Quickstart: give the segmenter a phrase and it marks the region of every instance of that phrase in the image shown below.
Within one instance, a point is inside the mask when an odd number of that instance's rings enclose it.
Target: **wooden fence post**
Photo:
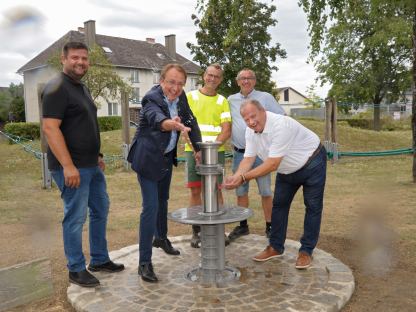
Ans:
[[[332,150],[333,156],[332,161],[334,162],[338,161],[338,148],[337,141],[338,143],[337,134],[337,103],[335,98],[331,98],[331,104],[332,108],[331,117],[331,136]]]
[[[48,168],[48,164],[47,153],[48,146],[47,141],[42,129],[43,122],[42,119],[43,115],[42,113],[43,109],[42,108],[42,104],[41,95],[45,85],[44,83],[39,83],[37,87],[38,100],[39,114],[40,136],[41,144],[41,159],[42,181],[42,188],[46,189],[50,189],[52,185],[52,179],[51,174]]]
[[[328,98],[326,98],[325,101],[325,141],[330,142],[331,140],[331,127],[332,109],[331,100]]]
[[[122,122],[122,139],[123,143],[122,146],[123,164],[125,169],[128,170],[130,169],[130,165],[127,159],[128,154],[130,146],[130,121],[129,106],[129,102],[128,93],[123,91],[121,94],[121,100]]]

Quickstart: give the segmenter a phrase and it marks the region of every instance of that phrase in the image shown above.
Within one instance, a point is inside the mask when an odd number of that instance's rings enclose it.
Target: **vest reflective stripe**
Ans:
[[[217,100],[217,104],[220,104],[220,106],[223,102],[225,98],[221,95],[220,94]]]
[[[200,91],[196,90],[192,90],[194,91],[191,91],[191,94],[194,101],[198,101],[199,97],[198,96],[198,92]]]
[[[231,118],[231,116],[230,112],[225,112],[221,113],[221,119]]]
[[[217,137],[218,136],[209,136],[203,135],[202,137],[202,141],[205,142],[215,142]]]
[[[199,127],[202,132],[213,132],[220,133],[222,129],[221,126],[217,126],[201,124],[200,123]]]

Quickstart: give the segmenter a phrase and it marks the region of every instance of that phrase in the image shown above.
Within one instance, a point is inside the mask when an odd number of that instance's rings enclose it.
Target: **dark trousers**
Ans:
[[[326,177],[326,151],[324,147],[307,165],[295,172],[290,174],[277,174],[273,201],[272,216],[272,224],[270,240],[270,245],[276,250],[283,253],[288,223],[288,217],[291,204],[296,193],[301,186],[303,187],[304,203],[306,207],[304,221],[304,232],[300,241],[301,245],[300,250],[311,255],[317,243],[319,237],[323,205],[323,200]]]
[[[169,193],[170,186],[172,175],[172,154],[164,160],[169,164],[168,169],[164,177],[158,181],[149,180],[138,174],[138,180],[141,188],[142,202],[142,211],[140,216],[139,241],[139,264],[151,263],[152,251],[152,242],[154,236],[159,239],[163,239],[167,238],[167,233],[168,229],[167,222],[167,217]]]

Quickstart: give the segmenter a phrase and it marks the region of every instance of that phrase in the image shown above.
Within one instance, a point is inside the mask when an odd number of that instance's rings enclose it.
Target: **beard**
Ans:
[[[80,80],[84,77],[87,72],[88,68],[86,67],[79,67],[79,66],[75,68],[67,68],[63,71],[72,78],[76,80]]]

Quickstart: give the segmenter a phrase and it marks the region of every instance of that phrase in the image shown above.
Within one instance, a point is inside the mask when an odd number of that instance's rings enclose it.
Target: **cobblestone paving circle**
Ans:
[[[159,282],[154,284],[143,282],[137,273],[138,259],[138,245],[129,246],[117,251],[111,252],[110,257],[117,262],[124,263],[126,268],[123,272],[111,274],[99,272],[93,274],[101,281],[101,286],[94,289],[83,288],[70,283],[67,293],[69,301],[77,311],[94,312],[167,311],[201,311],[291,311],[339,311],[350,298],[354,290],[354,278],[350,269],[331,255],[319,249],[315,249],[312,267],[306,270],[296,270],[294,266],[299,246],[297,242],[287,240],[285,253],[283,257],[260,263],[254,262],[251,258],[266,247],[268,241],[265,237],[257,235],[247,235],[228,245],[225,250],[226,265],[236,268],[241,272],[239,279],[219,287],[207,287],[185,279],[185,274],[198,266],[200,259],[200,251],[190,247],[190,236],[179,236],[171,239],[172,243],[181,251],[181,256],[169,256],[158,248],[153,248],[153,263]]]

